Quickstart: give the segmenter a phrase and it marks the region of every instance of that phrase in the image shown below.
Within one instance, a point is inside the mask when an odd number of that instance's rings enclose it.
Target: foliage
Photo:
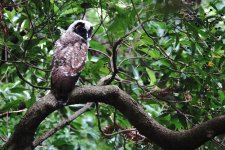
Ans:
[[[0,46],[4,55],[4,50],[8,52],[8,61],[0,66],[0,131],[1,139],[6,139],[13,131],[15,126],[24,114],[25,109],[30,107],[40,97],[49,92],[50,82],[50,73],[54,42],[60,37],[59,27],[65,29],[74,21],[83,17],[93,23],[95,28],[95,33],[91,42],[88,57],[85,68],[82,72],[78,85],[96,85],[100,79],[112,73],[112,63],[110,57],[113,52],[113,46],[118,39],[123,39],[117,50],[117,62],[118,72],[116,78],[112,83],[118,86],[129,94],[144,107],[146,112],[161,124],[173,130],[179,130],[187,129],[217,116],[224,114],[225,110],[225,99],[224,88],[225,84],[224,67],[225,54],[224,50],[225,40],[224,36],[225,4],[223,0],[207,1],[203,2],[199,5],[186,3],[177,0],[173,1],[133,0],[114,0],[110,1],[102,0],[81,1],[63,0],[56,1],[18,0],[14,1],[1,1],[0,18],[4,19],[0,23],[2,29],[0,39]],[[41,150],[48,149],[124,149],[159,149],[156,145],[137,142],[126,139],[121,133],[108,139],[100,135],[94,108],[93,108],[48,139],[42,145],[36,148]],[[113,124],[114,116],[117,123],[124,128],[131,128],[129,122],[118,112],[108,105],[100,104],[100,118],[102,128]],[[55,126],[58,122],[74,113],[80,106],[75,105],[63,109],[49,116],[40,126],[37,135],[42,133]],[[198,149],[219,149],[217,142],[210,141]],[[223,136],[214,139],[223,143]],[[4,144],[4,140],[0,140],[0,145]]]

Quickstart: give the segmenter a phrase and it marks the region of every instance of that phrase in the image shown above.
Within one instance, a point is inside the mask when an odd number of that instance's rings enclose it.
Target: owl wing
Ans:
[[[68,67],[71,69],[68,73],[69,73],[69,76],[72,76],[78,73],[83,69],[86,60],[87,50],[88,52],[88,47],[86,43],[82,41],[78,41],[74,43],[69,43],[66,45],[61,44],[57,42],[56,43],[54,56],[53,61],[55,67],[63,66]]]
[[[71,57],[69,60],[68,64],[70,64],[70,66],[72,69],[74,73],[76,73],[80,72],[83,68],[85,64],[88,48],[86,43],[82,42],[78,42],[74,44],[72,49],[73,53],[69,56]]]

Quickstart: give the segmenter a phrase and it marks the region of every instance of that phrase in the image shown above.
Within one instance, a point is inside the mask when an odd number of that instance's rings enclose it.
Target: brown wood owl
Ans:
[[[87,43],[90,41],[93,28],[92,24],[90,22],[82,20],[77,20],[69,26],[69,27],[63,35],[56,41],[54,49],[54,52],[52,64],[51,81],[51,89],[57,100],[62,103],[66,103],[68,100],[68,96],[74,87],[79,77],[79,75],[81,71],[84,67],[89,44]]]

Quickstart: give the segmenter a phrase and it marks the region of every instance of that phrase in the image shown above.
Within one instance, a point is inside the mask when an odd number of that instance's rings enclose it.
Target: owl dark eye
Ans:
[[[76,24],[74,28],[74,32],[77,33],[85,32],[86,31],[85,26],[85,24],[81,22],[80,22]]]
[[[85,32],[86,30],[84,26],[80,25],[76,27],[76,31],[79,32]]]

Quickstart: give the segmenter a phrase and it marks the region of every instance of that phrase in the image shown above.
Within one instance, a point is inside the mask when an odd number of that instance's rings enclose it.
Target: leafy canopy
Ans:
[[[123,39],[117,50],[117,57],[116,61],[118,72],[116,78],[112,83],[120,87],[138,101],[153,118],[170,129],[177,130],[187,129],[195,125],[225,113],[225,99],[224,88],[225,84],[224,49],[225,42],[224,33],[225,5],[223,0],[205,1],[200,4],[179,1],[147,0],[114,0],[110,1],[104,0],[77,1],[69,0],[50,1],[24,0],[2,1],[0,9],[1,26],[0,39],[0,45],[3,56],[7,51],[8,55],[7,63],[1,60],[0,79],[0,135],[3,139],[9,136],[13,131],[15,126],[24,114],[24,110],[29,107],[42,96],[49,92],[51,63],[54,43],[60,36],[60,28],[65,29],[75,20],[83,18],[88,20],[94,24],[95,34],[90,44],[90,48],[85,68],[81,74],[79,85],[96,85],[99,79],[113,73],[112,60],[113,46],[117,40]],[[46,140],[38,149],[109,149],[115,148],[140,149],[158,148],[154,145],[128,140],[122,133],[107,139],[101,136],[97,127],[97,121],[94,108]],[[113,126],[114,116],[117,123],[124,128],[131,128],[129,122],[118,112],[109,106],[101,104],[100,111],[101,127]],[[39,127],[38,135],[50,129],[65,117],[69,116],[82,105],[75,105],[61,110],[49,116]],[[217,149],[217,145],[211,141],[199,148]],[[0,139],[0,145],[5,144]],[[221,136],[216,139],[222,141]]]

